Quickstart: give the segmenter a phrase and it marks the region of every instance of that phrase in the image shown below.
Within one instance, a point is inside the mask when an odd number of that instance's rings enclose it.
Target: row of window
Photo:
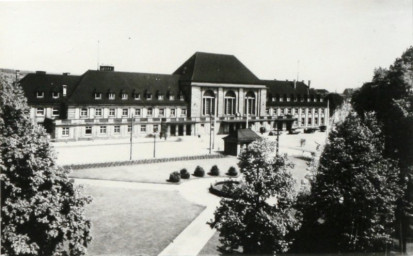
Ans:
[[[44,116],[45,114],[45,108],[41,107],[38,107],[36,110],[36,115],[39,116]],[[53,107],[52,110],[52,116],[59,116],[60,112],[58,107]]]
[[[321,117],[320,119],[320,123],[318,123],[318,119],[316,117],[314,120],[314,125],[324,125],[324,119],[325,121],[324,117]],[[297,125],[302,126],[300,125],[305,125],[305,118],[303,118],[305,117],[301,118],[301,122]],[[308,125],[313,125],[312,120],[312,119],[310,116],[307,121],[308,121],[307,124]]]
[[[87,117],[89,113],[89,109],[87,108],[82,108],[80,114],[81,117]],[[95,116],[103,116],[103,109],[101,108],[95,108]],[[141,108],[138,108],[134,109],[134,116],[142,116],[142,110]],[[124,117],[128,117],[129,115],[129,110],[131,110],[127,108],[123,108],[122,111],[122,116]],[[110,108],[109,111],[109,115],[110,117],[114,117],[116,113],[116,109],[114,108]],[[152,116],[153,114],[154,109],[152,108],[148,108],[147,111],[147,116]],[[165,116],[165,109],[163,108],[159,108],[159,116]],[[170,109],[170,116],[176,116],[176,109]],[[181,115],[185,115],[187,114],[186,109],[181,109]]]
[[[286,95],[285,95],[281,97],[280,96],[268,98],[273,102],[292,102],[290,101],[297,102],[322,102],[324,101],[322,97],[318,96],[314,97],[315,96],[309,96],[311,97],[305,96],[303,97],[299,96],[295,97],[294,95],[291,95],[291,97],[289,97]]]
[[[36,94],[36,98],[40,98],[38,99],[44,98],[45,94],[44,91],[37,91]],[[60,97],[60,92],[54,91],[52,91],[51,94],[52,98],[57,99]],[[67,87],[68,86],[64,85],[62,87],[62,95],[65,96],[67,95]]]
[[[293,114],[298,114],[299,110],[298,108],[284,108],[286,109],[280,108],[280,113],[283,114],[290,114],[295,115]],[[326,109],[313,108],[315,114],[325,114]],[[275,108],[274,107],[272,115],[277,115],[277,108]],[[270,109],[268,108],[266,109],[267,115],[270,115]],[[303,113],[305,113],[305,108],[302,108],[301,111]],[[308,109],[309,113],[312,113],[312,110],[310,109]]]
[[[99,127],[99,134],[107,134],[108,130],[108,126],[103,125]],[[85,135],[88,136],[92,135],[92,126],[86,126],[84,132]],[[63,127],[62,130],[62,136],[69,136],[69,127]],[[113,133],[116,134],[120,134],[120,125],[117,125],[113,126]],[[143,133],[149,132],[151,131],[147,131],[147,126],[145,125],[140,125],[140,132]],[[159,130],[159,126],[158,124],[154,124],[152,127],[152,131],[153,133],[157,133]],[[133,126],[129,125],[127,127],[127,131],[129,134],[132,130],[132,127]]]
[[[95,100],[101,100],[103,96],[102,97],[103,94],[99,92],[95,92],[94,95]],[[114,93],[108,93],[107,96],[109,100],[115,100],[116,96],[116,94]],[[141,94],[139,93],[133,93],[132,97],[133,95],[134,100],[141,100]],[[126,93],[121,93],[120,95],[122,100],[127,100],[129,95]],[[152,95],[151,93],[147,93],[146,95],[145,93],[145,99],[148,100],[152,100]],[[158,100],[164,100],[164,95],[160,94],[158,96]],[[175,100],[175,99],[174,95],[169,95],[169,100]],[[184,100],[184,96],[180,94],[179,98],[182,102]]]

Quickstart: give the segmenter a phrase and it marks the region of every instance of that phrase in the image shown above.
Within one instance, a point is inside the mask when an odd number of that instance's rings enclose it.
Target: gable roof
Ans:
[[[180,75],[182,81],[217,83],[253,84],[260,84],[260,80],[244,65],[233,55],[215,54],[209,53],[197,52],[174,72],[175,75]]]
[[[234,132],[223,138],[225,140],[223,141],[236,142],[246,142],[244,143],[251,142],[257,140],[262,139],[260,136],[250,129],[239,129]]]
[[[179,100],[180,91],[179,88],[179,76],[175,75],[152,74],[144,73],[121,72],[109,71],[100,71],[88,70],[82,77],[70,98],[68,103],[81,105],[86,104],[98,104],[135,105],[152,105],[156,104],[161,105],[186,105],[186,102]],[[95,99],[95,93],[102,93],[102,99],[98,100]],[[115,100],[109,100],[108,95],[110,92],[115,94]],[[129,97],[125,100],[121,99],[121,93],[126,93]],[[140,94],[140,100],[134,100],[134,94]],[[151,100],[146,100],[145,96],[149,94],[153,95]],[[175,100],[170,100],[166,97],[173,94]],[[158,100],[158,95],[164,95],[164,100]]]
[[[30,73],[28,74],[20,80],[20,85],[21,85],[29,104],[58,104],[67,100],[67,99],[73,91],[76,85],[80,79],[80,76],[69,75],[51,74],[47,74],[43,72],[38,72],[34,73]],[[67,85],[67,96],[64,98],[62,94],[63,90],[63,85]],[[55,99],[51,96],[53,92],[60,92],[59,98]],[[44,92],[44,98],[37,98],[36,96],[37,92]]]

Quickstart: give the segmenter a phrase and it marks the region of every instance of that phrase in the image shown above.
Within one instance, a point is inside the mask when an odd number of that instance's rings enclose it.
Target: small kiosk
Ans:
[[[228,155],[233,155],[238,156],[238,155],[241,151],[241,149],[248,146],[253,141],[261,139],[261,137],[253,131],[250,129],[239,129],[237,130],[232,132],[227,136],[223,138],[224,142],[224,153]]]

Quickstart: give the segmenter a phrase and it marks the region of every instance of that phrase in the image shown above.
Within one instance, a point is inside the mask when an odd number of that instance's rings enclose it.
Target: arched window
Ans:
[[[232,91],[228,91],[225,95],[225,114],[228,115],[235,115],[236,111],[236,94]]]
[[[256,103],[255,95],[252,91],[248,91],[245,97],[245,113],[249,114],[250,115],[255,115]]]
[[[208,90],[204,92],[203,97],[203,115],[214,115],[215,113],[215,95],[213,91],[209,90]]]

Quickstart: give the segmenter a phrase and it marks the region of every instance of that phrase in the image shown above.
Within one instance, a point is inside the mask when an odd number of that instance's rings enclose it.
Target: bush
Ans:
[[[213,176],[219,176],[220,172],[218,167],[216,166],[218,165],[216,165],[212,166],[212,167],[209,174]]]
[[[205,172],[203,168],[199,166],[197,166],[194,172],[194,176],[199,177],[203,177],[205,174]]]
[[[237,176],[238,174],[238,172],[235,167],[231,166],[228,171],[227,175],[232,176]]]
[[[323,125],[322,125],[319,127],[321,132],[325,132],[327,128],[327,126]]]
[[[173,182],[177,183],[175,182],[180,182],[180,173],[176,171],[171,173],[169,178],[169,182]]]
[[[183,179],[189,179],[190,177],[190,175],[188,171],[186,170],[188,169],[183,168],[185,169],[181,169],[180,172],[180,177]]]
[[[262,126],[261,128],[260,126],[260,133],[262,134],[266,132],[266,128]]]

